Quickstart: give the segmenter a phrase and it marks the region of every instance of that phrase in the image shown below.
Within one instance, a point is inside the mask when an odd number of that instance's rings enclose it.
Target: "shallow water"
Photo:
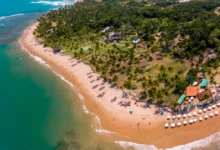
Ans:
[[[1,119],[0,126],[0,150],[46,150],[61,149],[66,150],[67,148],[72,149],[103,149],[107,150],[116,149],[123,149],[121,148],[142,150],[149,149],[157,149],[153,146],[149,146],[142,144],[138,144],[127,141],[122,141],[110,136],[115,134],[100,128],[98,117],[88,111],[85,107],[83,97],[78,93],[73,91],[74,87],[68,84],[66,80],[49,69],[40,58],[32,57],[22,50],[18,42],[19,37],[27,26],[28,27],[37,18],[45,12],[62,6],[66,4],[72,3],[72,1],[64,0],[59,1],[23,0],[18,1],[13,0],[1,2],[0,8],[0,96],[0,115]],[[219,140],[211,144],[210,142],[218,138],[218,135],[211,140],[209,139],[200,142],[187,144],[173,149],[190,149],[199,145],[206,143],[205,148],[196,148],[207,150],[220,149]]]
[[[80,99],[79,94],[74,92],[72,87],[64,81],[64,79],[57,75],[44,65],[40,58],[33,58],[24,51],[18,43],[19,37],[25,29],[37,18],[43,14],[38,11],[47,11],[63,5],[65,1],[56,2],[38,1],[34,2],[25,0],[19,2],[14,0],[9,2],[7,1],[4,2],[4,7],[0,6],[0,96],[0,115],[1,119],[0,126],[0,150],[50,150],[63,148],[67,150],[67,144],[69,148],[76,149],[80,148],[83,149],[120,149],[119,145],[107,139],[102,139],[102,136],[97,134],[94,128],[90,127],[93,122],[93,116],[85,113],[83,110],[83,105],[84,101]],[[11,7],[17,6],[15,10]],[[15,4],[11,6],[12,2]]]

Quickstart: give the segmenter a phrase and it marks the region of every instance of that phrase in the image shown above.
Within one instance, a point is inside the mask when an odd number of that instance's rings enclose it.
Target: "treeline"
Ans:
[[[74,57],[84,60],[92,65],[94,69],[100,73],[102,77],[124,89],[137,90],[141,98],[139,99],[151,98],[155,99],[160,103],[164,103],[164,98],[173,95],[178,95],[184,92],[186,86],[192,83],[198,70],[199,66],[203,67],[205,73],[211,74],[210,68],[216,68],[219,66],[220,52],[220,16],[214,13],[216,8],[220,6],[220,0],[198,0],[185,3],[180,3],[175,0],[152,0],[140,2],[124,0],[105,0],[98,2],[91,0],[86,0],[71,6],[66,6],[57,10],[52,11],[38,19],[39,25],[35,31],[35,35],[42,40],[45,46],[65,48],[69,50]],[[191,69],[184,67],[178,67],[160,64],[159,71],[154,68],[147,68],[153,61],[165,57],[172,58],[173,64],[180,62],[186,62],[191,65]],[[111,27],[113,32],[119,32],[122,41],[114,44],[104,39],[109,35],[101,32],[107,26]],[[209,53],[211,48],[218,58],[207,61],[204,65],[202,64],[205,54]],[[131,43],[134,38],[140,38],[145,45]],[[176,105],[176,100],[171,101],[168,97],[165,103],[169,104]],[[200,61],[195,64],[191,63],[194,57],[198,57]],[[155,69],[158,74],[148,74],[150,69]],[[87,51],[83,47],[89,47]],[[91,43],[85,46],[85,43]]]

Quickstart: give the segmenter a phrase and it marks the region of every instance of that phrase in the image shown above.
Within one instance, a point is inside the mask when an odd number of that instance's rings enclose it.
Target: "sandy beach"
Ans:
[[[68,56],[60,54],[54,54],[51,48],[45,47],[37,42],[33,35],[33,31],[36,27],[36,22],[26,30],[21,39],[22,45],[33,55],[40,57],[55,71],[64,77],[74,85],[84,97],[86,108],[91,112],[97,115],[100,119],[103,129],[118,133],[123,137],[126,136],[125,140],[148,145],[154,145],[158,148],[162,148],[163,149],[185,144],[202,139],[215,133],[220,130],[220,115],[216,116],[205,121],[199,122],[195,124],[172,129],[171,128],[165,129],[163,124],[167,121],[166,117],[171,114],[166,113],[162,116],[153,114],[156,110],[155,106],[145,109],[141,107],[141,103],[135,104],[135,101],[128,97],[123,97],[123,92],[119,89],[110,87],[111,85],[99,78],[99,74],[93,72],[90,66]],[[127,102],[131,100],[131,106],[125,108],[117,104],[120,102]],[[130,109],[134,110],[132,114],[129,113]],[[205,116],[204,112],[201,116]]]

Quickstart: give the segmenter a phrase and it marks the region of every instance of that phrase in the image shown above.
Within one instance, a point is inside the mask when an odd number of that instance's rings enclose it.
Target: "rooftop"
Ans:
[[[185,91],[185,95],[188,96],[196,96],[198,94],[199,88],[198,86],[188,86]]]
[[[202,72],[198,72],[197,75],[198,78],[202,77],[203,73]]]
[[[207,90],[200,93],[198,93],[198,98],[199,100],[203,100],[207,98],[209,98],[212,96],[212,93],[210,89]],[[207,94],[207,97],[206,96]]]

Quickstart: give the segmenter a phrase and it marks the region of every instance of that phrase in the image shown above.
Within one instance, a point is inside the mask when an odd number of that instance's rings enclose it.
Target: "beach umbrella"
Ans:
[[[187,123],[186,119],[183,123],[185,126]]]
[[[202,110],[199,110],[199,114],[202,114]]]
[[[195,97],[190,97],[190,100],[193,100],[194,98]]]
[[[201,117],[199,117],[199,120],[202,121],[204,119]]]
[[[168,128],[169,124],[167,123],[165,123],[165,128]]]
[[[218,108],[220,105],[220,103],[217,103]]]
[[[211,109],[210,105],[208,108],[209,112]]]
[[[180,121],[179,123],[178,121],[177,126],[180,127],[181,125]]]
[[[215,109],[216,106],[214,105],[213,104],[212,109]]]
[[[167,116],[167,120],[168,120],[172,117],[169,116]]]
[[[130,113],[133,113],[133,111],[134,110],[130,109]]]
[[[203,112],[206,112],[206,108],[205,109],[204,107]]]
[[[194,121],[195,124],[197,121],[197,119],[192,120]]]
[[[178,115],[177,118],[180,119],[181,117],[181,115]]]
[[[177,116],[172,116],[173,121],[176,117]]]
[[[218,111],[215,111],[215,115],[218,115]]]
[[[189,103],[191,103],[191,100],[188,100]]]
[[[173,129],[175,127],[175,123],[172,123],[171,126]]]
[[[186,118],[188,116],[185,114],[183,114],[183,118]]]
[[[191,117],[192,116],[190,112],[188,115],[188,117]]]
[[[189,123],[192,124],[193,122],[192,118],[191,120],[190,118]]]
[[[207,119],[208,119],[208,115],[205,115],[204,118]]]
[[[214,114],[212,113],[210,113],[210,117],[213,117]]]
[[[195,112],[193,112],[193,116],[196,116],[198,114]]]

